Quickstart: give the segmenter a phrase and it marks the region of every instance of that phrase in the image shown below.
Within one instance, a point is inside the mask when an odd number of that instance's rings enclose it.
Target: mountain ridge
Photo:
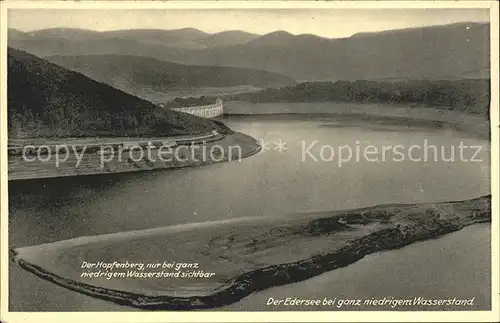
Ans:
[[[154,28],[150,29],[146,28],[128,29],[120,29],[104,31],[92,30],[92,29],[69,27],[58,27],[38,29],[39,30],[24,31],[14,28],[8,28],[9,31],[15,31],[30,34],[45,33],[49,31],[61,30],[62,31],[84,31],[99,34],[111,34],[140,31],[171,33],[189,31],[202,34],[209,36],[235,32],[252,35],[258,37],[262,37],[276,34],[280,34],[294,36],[309,35],[324,39],[335,40],[340,40],[353,37],[360,35],[367,35],[388,33],[421,30],[445,27],[449,27],[465,25],[479,26],[480,25],[489,25],[489,22],[481,22],[466,21],[462,22],[457,22],[451,23],[417,27],[398,28],[379,31],[358,32],[349,36],[337,37],[329,37],[306,33],[294,34],[284,30],[277,30],[262,34],[258,34],[236,29],[210,33],[211,32],[206,32],[196,28],[189,27],[174,29],[162,29]]]
[[[467,71],[489,69],[489,23],[463,23],[394,30],[336,39],[330,39],[312,35],[295,35],[285,32],[275,32],[261,36],[244,43],[233,43],[220,46],[195,45],[183,46],[173,42],[168,44],[148,44],[130,39],[123,40],[117,39],[93,42],[77,41],[64,39],[36,40],[9,39],[9,45],[42,56],[88,54],[121,54],[151,57],[180,64],[195,65],[239,67],[268,71],[286,75],[296,80],[343,80],[397,78],[417,79],[450,77],[459,77]]]

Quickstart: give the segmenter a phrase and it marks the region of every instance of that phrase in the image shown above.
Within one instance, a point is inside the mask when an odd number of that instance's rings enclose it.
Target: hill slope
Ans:
[[[284,32],[276,32],[256,38],[250,36],[245,43],[231,42],[225,46],[218,46],[201,49],[191,49],[183,48],[174,42],[166,43],[142,43],[136,39],[98,39],[84,41],[58,38],[44,39],[33,38],[27,39],[9,37],[9,45],[43,56],[56,55],[120,54],[151,57],[180,64],[243,67],[274,72],[290,76],[296,80],[412,79],[429,79],[486,78],[489,70],[489,23],[458,23],[449,25],[358,34],[345,39],[329,39],[311,35],[294,35]]]
[[[99,83],[84,76],[21,51],[8,48],[8,121],[10,138],[39,137],[98,136],[148,136],[205,133],[217,127],[209,120],[158,108],[151,103],[130,95],[104,84]]]
[[[267,87],[291,85],[297,83],[292,79],[283,75],[269,72],[242,68],[211,66],[191,66],[171,63],[147,57],[120,55],[112,54],[108,55],[51,56],[46,59],[59,65],[78,72],[98,81],[108,84],[125,91],[134,90],[146,87],[158,91],[163,91],[174,88],[221,87],[228,87],[244,85],[251,85],[257,87]]]

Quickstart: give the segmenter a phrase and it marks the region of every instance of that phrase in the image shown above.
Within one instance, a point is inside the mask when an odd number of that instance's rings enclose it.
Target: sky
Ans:
[[[111,9],[102,10],[88,9],[10,9],[8,13],[8,27],[26,31],[62,27],[87,29],[101,31],[127,29],[177,29],[189,27],[212,33],[228,30],[241,30],[258,34],[264,34],[278,30],[282,30],[295,34],[313,34],[324,37],[333,38],[347,37],[359,32],[368,32],[446,24],[458,22],[489,22],[489,9],[206,9],[202,10],[196,9],[147,9],[133,10]]]

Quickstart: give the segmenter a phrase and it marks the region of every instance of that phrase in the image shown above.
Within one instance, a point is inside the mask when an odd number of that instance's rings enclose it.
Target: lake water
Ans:
[[[489,224],[476,224],[436,239],[416,243],[397,250],[386,251],[372,254],[349,266],[329,272],[302,282],[266,290],[247,297],[239,302],[220,309],[225,310],[293,311],[298,310],[392,310],[483,310],[491,307],[491,273],[488,269],[491,265],[491,253],[490,244],[491,228]],[[363,301],[390,299],[403,300],[412,299],[419,298],[449,300],[447,299],[473,300],[470,306],[397,306],[393,309],[390,305],[365,305]],[[334,305],[306,306],[274,306],[266,305],[271,297],[275,300],[300,299],[337,300]],[[358,305],[349,303],[349,301],[358,300],[362,301]]]
[[[266,144],[262,152],[247,159],[195,168],[163,171],[14,182],[9,183],[9,232],[10,248],[50,242],[82,236],[151,228],[177,224],[250,216],[290,214],[309,211],[343,209],[390,203],[413,203],[469,199],[490,193],[489,143],[486,139],[447,128],[418,124],[413,125],[352,118],[308,116],[231,116],[223,121],[233,129],[250,135]],[[110,310],[123,308],[57,287],[11,265],[10,274],[11,310]],[[451,149],[455,149],[455,161],[441,161],[441,151],[450,160]],[[460,159],[459,146],[481,147],[465,149]],[[398,146],[399,154],[389,147],[382,156],[383,147]],[[370,152],[366,158],[363,153],[370,144]],[[352,156],[347,160],[349,148]]]

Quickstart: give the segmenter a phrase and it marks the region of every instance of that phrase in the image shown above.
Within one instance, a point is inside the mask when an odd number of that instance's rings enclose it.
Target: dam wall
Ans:
[[[219,99],[217,99],[215,103],[210,105],[201,106],[174,108],[172,110],[185,113],[191,114],[199,117],[208,118],[213,118],[219,116],[223,114],[223,101]]]

